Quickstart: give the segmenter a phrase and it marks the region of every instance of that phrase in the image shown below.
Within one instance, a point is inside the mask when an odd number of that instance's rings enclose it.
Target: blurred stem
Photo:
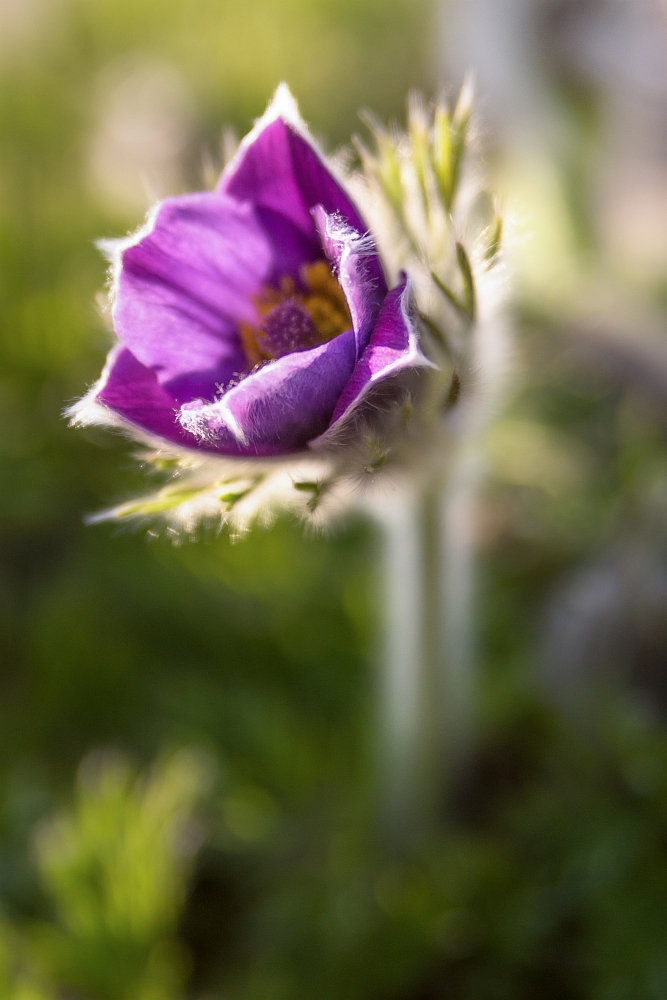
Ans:
[[[472,735],[473,701],[473,505],[478,483],[478,466],[472,452],[455,457],[448,480],[433,480],[421,490],[404,488],[383,499],[376,512],[383,529],[384,554],[383,577],[384,618],[380,702],[380,766],[383,830],[390,848],[402,852],[435,827],[449,788],[465,773]]]
[[[409,483],[376,501],[375,512],[384,530],[384,628],[380,717],[381,733],[380,756],[384,827],[391,844],[403,851],[452,813],[454,798],[468,778],[474,743],[476,688],[476,514],[478,497],[484,476],[483,438],[498,409],[505,381],[510,342],[503,321],[498,319],[473,326],[468,369],[477,373],[478,382],[467,385],[467,391],[456,405],[456,435],[447,463],[421,488]]]
[[[452,799],[468,779],[473,751],[475,723],[477,639],[476,523],[479,497],[485,474],[484,439],[490,425],[498,415],[507,384],[506,376],[511,356],[510,333],[502,315],[494,315],[472,324],[469,356],[463,368],[473,373],[456,406],[457,433],[445,481],[439,495],[437,520],[438,556],[437,585],[439,616],[434,632],[437,718],[436,723],[436,770],[440,782],[439,801],[451,810]],[[471,316],[475,316],[473,279],[469,298],[473,304]]]
[[[383,570],[383,606],[384,612],[380,707],[380,773],[384,832],[392,846],[403,846],[411,839],[422,811],[421,760],[424,667],[425,655],[423,638],[424,590],[423,555],[419,496],[417,491],[407,487],[382,498],[375,512],[383,530],[384,561]]]
[[[475,442],[463,440],[460,444],[451,466],[447,482],[439,497],[438,522],[438,578],[439,618],[435,625],[434,643],[436,650],[437,701],[438,709],[436,726],[439,734],[435,751],[439,759],[438,771],[441,776],[440,801],[446,800],[465,777],[469,765],[474,734],[475,676],[476,593],[475,576],[475,513],[477,496],[483,473],[481,457]]]

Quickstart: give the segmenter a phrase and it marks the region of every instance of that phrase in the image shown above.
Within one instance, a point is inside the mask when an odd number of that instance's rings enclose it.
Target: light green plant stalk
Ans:
[[[383,667],[378,695],[380,723],[378,752],[382,762],[381,785],[382,812],[390,842],[402,844],[410,838],[414,817],[421,812],[423,793],[421,770],[423,755],[421,723],[424,715],[423,662],[425,653],[421,617],[424,606],[424,585],[420,491],[408,483],[401,489],[388,491],[374,497],[371,509],[384,534],[383,584],[382,657]]]

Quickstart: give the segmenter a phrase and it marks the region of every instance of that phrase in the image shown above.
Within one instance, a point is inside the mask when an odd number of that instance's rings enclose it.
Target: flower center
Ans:
[[[260,319],[259,325],[240,324],[240,335],[245,352],[251,366],[324,343],[350,328],[352,324],[344,293],[326,262],[319,261],[302,267],[300,274],[303,290],[297,290],[294,280],[285,274],[280,281],[279,288],[266,285],[254,300]]]

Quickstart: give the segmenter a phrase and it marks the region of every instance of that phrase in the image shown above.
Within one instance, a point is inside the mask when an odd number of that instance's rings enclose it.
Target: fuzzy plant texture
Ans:
[[[141,230],[124,240],[101,242],[111,264],[107,310],[116,339],[100,379],[70,411],[73,424],[116,426],[144,445],[143,457],[170,477],[156,492],[106,511],[99,517],[161,521],[177,537],[195,534],[203,522],[239,533],[285,509],[320,524],[355,501],[372,480],[423,475],[444,463],[454,437],[452,416],[473,389],[473,330],[498,308],[502,222],[481,182],[471,141],[471,86],[466,83],[452,111],[444,99],[428,109],[416,98],[410,99],[407,131],[388,131],[368,115],[371,144],[355,140],[360,169],[350,171],[342,157],[331,163],[312,139],[285,84],[279,87],[264,116],[241,143],[214,190],[168,198],[156,205]]]

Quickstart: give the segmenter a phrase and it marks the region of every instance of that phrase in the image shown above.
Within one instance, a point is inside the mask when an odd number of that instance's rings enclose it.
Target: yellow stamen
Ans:
[[[239,329],[242,345],[249,363],[252,368],[259,364],[266,359],[262,354],[257,341],[258,329],[245,323],[240,323]]]
[[[303,266],[301,273],[302,279],[311,294],[304,297],[303,304],[311,316],[320,334],[322,342],[326,342],[351,327],[351,320],[345,296],[338,282],[324,261],[319,261],[313,264]]]

